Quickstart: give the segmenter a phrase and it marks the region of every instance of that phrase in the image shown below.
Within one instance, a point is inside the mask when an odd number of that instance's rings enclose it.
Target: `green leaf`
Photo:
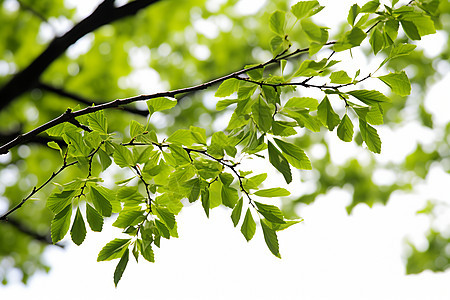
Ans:
[[[118,190],[116,198],[121,202],[124,203],[124,207],[127,208],[136,207],[141,206],[144,202],[145,204],[145,199],[138,191],[137,187],[133,186],[127,187],[129,186],[124,186]]]
[[[393,92],[401,96],[406,96],[410,94],[411,90],[411,85],[409,80],[405,72],[406,71],[400,71],[402,72],[391,73],[387,75],[378,77],[378,78],[391,88],[392,92]]]
[[[267,224],[265,225],[270,225],[271,229],[275,230],[276,231],[281,231],[288,228],[293,225],[300,223],[303,219],[299,220],[289,220],[284,222],[286,223],[282,224],[276,223]]]
[[[46,130],[46,133],[51,136],[57,136],[62,137],[66,130],[65,131],[65,127],[66,123],[62,123],[55,126]]]
[[[399,21],[397,20],[391,19],[387,21],[386,21],[384,25],[384,34],[386,45],[390,46],[391,45],[392,45],[397,38],[398,34],[399,26]]]
[[[85,238],[86,234],[86,230],[85,223],[81,214],[79,207],[78,206],[77,210],[71,230],[71,237],[73,242],[78,245],[81,245]]]
[[[126,250],[131,240],[132,239],[120,239],[116,238],[105,245],[99,253],[97,259],[98,263],[100,261],[108,261],[117,258],[121,257],[122,255]]]
[[[308,97],[293,97],[288,100],[284,106],[284,107],[293,109],[297,108],[298,109],[302,109],[306,108],[312,111],[316,110],[318,106],[318,100]]]
[[[272,53],[281,52],[281,50],[280,50],[284,40],[283,38],[277,35],[278,36],[274,36],[270,41],[270,48]],[[279,49],[280,51],[278,51]]]
[[[224,80],[217,90],[215,94],[216,97],[225,97],[229,96],[238,90],[239,86],[239,80],[234,78]]]
[[[399,57],[409,55],[416,47],[416,45],[408,44],[397,44],[399,45],[393,47],[388,57],[381,63],[379,68],[380,68],[390,60]]]
[[[310,41],[313,41],[321,44],[325,44],[327,42],[328,38],[328,33],[327,29],[319,26],[312,22],[311,20],[307,19],[303,19],[301,22],[302,28],[305,33]]]
[[[91,185],[89,195],[91,200],[94,205],[95,209],[103,216],[107,217],[111,216],[112,210],[112,206],[109,200],[105,198],[103,194],[96,188],[92,186]]]
[[[130,137],[133,138],[144,133],[145,132],[145,128],[138,122],[134,120],[131,120],[130,125]]]
[[[174,214],[170,212],[167,208],[159,207],[154,207],[157,214],[168,227],[169,229],[173,229],[174,228],[176,223]]]
[[[391,100],[381,93],[375,90],[353,90],[355,91],[350,91],[346,93],[356,98],[362,102],[370,106],[376,105],[377,104],[381,102],[391,102],[389,101]]]
[[[359,119],[359,125],[361,136],[363,140],[366,144],[370,151],[374,152],[375,153],[381,153],[381,141],[377,132],[376,129],[371,126],[361,119]]]
[[[222,183],[227,186],[232,185],[230,184],[234,181],[234,177],[229,173],[221,172],[223,173],[219,174],[219,177]]]
[[[222,185],[221,193],[222,203],[226,206],[232,208],[236,205],[237,200],[239,199],[238,192],[237,190],[231,187],[224,185]]]
[[[285,223],[283,215],[280,209],[277,207],[273,205],[269,205],[260,203],[255,201],[255,204],[259,213],[263,215],[266,219],[270,221],[270,222],[283,224]]]
[[[107,122],[103,110],[101,110],[87,115],[87,120],[88,118],[89,125],[92,130],[97,131],[103,134],[107,134]]]
[[[281,256],[279,252],[279,246],[277,236],[275,230],[271,229],[267,224],[265,220],[261,220],[261,224],[265,241],[269,249],[272,253],[274,255],[279,258],[281,258]]]
[[[102,171],[106,170],[110,165],[111,165],[112,161],[110,157],[106,152],[101,149],[99,149],[97,153],[100,159],[100,162],[102,167]]]
[[[127,248],[123,254],[120,260],[115,269],[114,274],[114,282],[116,288],[120,280],[126,268],[129,258],[129,249]]]
[[[70,224],[72,212],[72,204],[68,204],[65,208],[62,209],[59,213],[55,215],[51,223],[51,237],[54,244],[64,238],[70,227]]]
[[[145,217],[144,215],[144,211],[140,210],[122,210],[119,214],[118,218],[116,220],[112,225],[119,228],[126,228],[130,226],[134,226],[138,224],[143,221]]]
[[[375,55],[384,48],[385,44],[385,40],[383,36],[383,35],[379,29],[375,28],[372,33],[371,37],[370,37],[369,41],[371,45],[373,52]]]
[[[51,141],[47,143],[48,147],[50,147],[51,148],[59,151],[62,157],[64,157],[64,153],[60,146],[56,142],[52,141]]]
[[[202,145],[206,145],[206,129],[198,127],[192,126],[190,126],[190,129],[194,143],[200,144]]]
[[[236,155],[237,151],[234,145],[232,140],[223,132],[221,131],[217,131],[219,132],[214,132],[214,133],[211,138],[211,143],[207,150],[209,154],[210,154],[216,157],[223,157],[224,153],[224,149],[227,153],[227,154],[233,157]]]
[[[297,169],[310,170],[312,169],[310,160],[302,149],[296,145],[292,144],[276,138],[274,138],[275,141],[285,155],[286,158],[291,165]]]
[[[272,134],[278,136],[284,136],[282,137],[290,136],[298,134],[297,133],[293,127],[297,127],[297,124],[293,122],[277,121],[273,121],[272,126]]]
[[[319,75],[319,71],[320,71],[326,66],[327,60],[328,59],[321,59],[323,60],[317,62],[313,60],[304,60],[299,67],[292,77],[306,77],[315,76]]]
[[[114,144],[112,144],[115,150],[113,154],[113,158],[115,163],[121,168],[125,167],[129,167],[131,164],[132,160],[130,151],[124,146],[116,144],[112,143]]]
[[[340,120],[339,116],[335,113],[327,96],[326,95],[324,99],[319,105],[317,114],[319,119],[322,123],[325,126],[331,131],[339,124]]]
[[[245,69],[253,68],[251,67],[257,67],[257,68],[247,71],[246,73],[249,77],[250,79],[254,80],[258,80],[262,79],[264,71],[264,68],[257,64],[252,64],[254,65],[247,65],[246,64]]]
[[[360,8],[357,4],[353,4],[355,5],[352,5],[349,11],[347,19],[349,24],[353,26],[355,21],[357,17],[360,12]]]
[[[286,182],[289,183],[292,181],[292,177],[291,172],[288,161],[286,159],[274,145],[269,141],[268,142],[268,148],[269,160],[272,165],[284,176]]]
[[[204,210],[207,217],[209,218],[210,202],[209,196],[210,194],[208,189],[201,191],[201,198],[202,206]]]
[[[190,130],[184,129],[178,129],[167,138],[167,142],[174,143],[180,145],[190,146],[191,145],[195,142],[192,135]]]
[[[274,88],[271,86],[267,86],[263,85],[262,87],[263,95],[264,95],[267,102],[267,103],[275,105],[278,104],[280,104],[280,95],[281,93],[279,88]]]
[[[92,207],[88,204],[86,204],[86,215],[88,223],[92,231],[100,232],[102,231],[103,223],[104,221],[102,216]]]
[[[408,55],[417,47],[416,45],[408,44],[398,44],[398,45],[392,48],[390,53],[389,55],[389,59],[397,58],[398,57]]]
[[[159,97],[157,98],[151,99],[146,102],[150,113],[152,114],[157,111],[160,111],[170,109],[176,105],[178,101],[165,97]]]
[[[242,212],[243,203],[243,199],[242,196],[234,207],[232,211],[231,217],[234,227],[236,227],[240,219]]]
[[[404,17],[403,20],[407,20],[413,22],[417,29],[420,36],[423,36],[436,33],[436,29],[434,25],[434,22],[430,16],[418,13],[411,13]]]
[[[374,13],[378,8],[380,4],[379,0],[373,0],[368,2],[362,6],[360,12],[363,13]]]
[[[253,118],[258,126],[258,127],[262,132],[266,132],[271,128],[272,124],[272,112],[270,108],[267,103],[266,103],[262,97],[258,97],[258,100],[253,104],[252,109],[252,114]]]
[[[321,127],[320,122],[317,118],[318,117],[312,116],[310,115],[308,110],[294,110],[290,108],[282,110],[282,113],[297,121],[298,125],[302,127],[305,127],[310,130],[314,132],[319,132]]]
[[[299,2],[292,6],[291,8],[291,12],[295,15],[297,19],[300,19],[311,16],[316,8],[320,5],[318,1],[299,1]]]
[[[76,155],[87,156],[89,153],[89,149],[86,145],[81,134],[79,132],[71,131],[67,131],[64,133],[66,142],[71,146],[74,151]]]
[[[338,52],[346,50],[359,46],[364,39],[365,39],[367,35],[363,30],[358,27],[354,27],[349,31],[340,39],[338,41],[334,46],[333,49],[334,51]]]
[[[189,156],[186,150],[180,146],[176,144],[170,144],[169,147],[171,153],[177,165],[182,165],[189,164],[191,161]],[[166,159],[167,157],[167,153],[163,155],[165,155]]]
[[[75,190],[66,190],[59,193],[55,192],[52,193],[48,199],[46,205],[54,214],[58,214],[60,212],[70,204],[75,193]]]
[[[170,234],[169,230],[164,223],[163,223],[156,219],[155,222],[155,224],[161,236],[167,239],[170,239]]]
[[[154,257],[154,253],[153,251],[150,243],[142,242],[141,245],[140,249],[141,253],[144,258],[145,259],[150,262],[155,262]],[[155,240],[155,244],[158,245],[156,242]]]
[[[248,208],[242,225],[241,227],[241,231],[248,243],[253,237],[255,233],[256,229],[256,224],[251,214],[250,209],[251,208]]]
[[[379,104],[375,106],[371,106],[365,117],[365,121],[370,124],[373,125],[382,125],[384,122],[383,117],[383,113],[382,108],[380,104]]]
[[[196,201],[199,198],[200,194],[201,187],[200,184],[200,179],[198,178],[193,178],[187,182],[190,186],[191,190],[188,197],[189,202],[192,203]]]
[[[223,110],[229,106],[238,102],[240,100],[236,99],[224,99],[226,100],[221,100],[216,103],[216,110],[219,111]]]
[[[336,71],[338,72],[333,72],[330,76],[331,83],[341,84],[345,84],[353,82],[352,81],[352,80],[345,71]]]
[[[246,178],[246,180],[244,180],[244,187],[246,190],[253,189],[258,189],[259,185],[266,180],[267,176],[267,173],[263,173],[250,177],[251,178]]]
[[[278,10],[271,14],[271,15],[269,19],[269,26],[272,31],[280,36],[284,36],[285,13],[279,10]]]
[[[245,84],[241,83],[238,90],[238,99],[242,99],[241,100],[249,98],[253,95],[256,90],[257,86],[256,84],[252,83],[243,83]]]
[[[353,129],[353,125],[350,119],[347,114],[345,114],[340,123],[337,129],[337,134],[340,139],[345,142],[351,142],[353,138],[354,131]]]
[[[259,190],[254,193],[256,195],[262,197],[280,197],[289,196],[290,194],[291,193],[287,190],[283,188],[279,188],[279,187],[277,188],[272,188]]]
[[[421,37],[419,33],[418,29],[414,23],[412,21],[400,20],[402,27],[408,37],[413,40],[421,40]]]

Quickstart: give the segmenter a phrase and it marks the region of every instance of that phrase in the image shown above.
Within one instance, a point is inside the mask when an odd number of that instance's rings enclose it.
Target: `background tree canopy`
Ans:
[[[270,252],[281,257],[276,233],[302,220],[296,212],[333,188],[339,188],[353,194],[348,213],[357,205],[387,204],[392,193],[412,193],[434,167],[450,172],[448,121],[439,117],[439,108],[432,108],[424,101],[430,85],[444,77],[448,70],[448,41],[450,4],[446,1],[371,1],[350,7],[346,22],[338,29],[329,30],[318,1],[301,1],[293,6],[287,1],[270,1],[251,15],[240,7],[243,1],[160,1],[152,0],[117,1],[107,0],[93,5],[91,13],[83,14],[69,2],[52,0],[34,1],[3,0],[1,4],[0,63],[0,152],[0,190],[1,196],[0,267],[3,284],[7,283],[10,269],[20,269],[24,283],[37,270],[49,268],[41,258],[46,247],[63,246],[59,241],[67,235],[78,245],[91,235],[88,231],[102,231],[104,218],[119,214],[112,226],[124,229],[124,235],[108,243],[99,253],[98,261],[120,258],[113,278],[117,286],[130,256],[155,261],[153,248],[159,247],[161,238],[177,237],[176,216],[187,202],[201,201],[207,215],[210,209],[222,205],[230,208],[231,219],[248,241],[260,229]],[[417,273],[427,269],[441,272],[450,266],[448,223],[442,221],[442,211],[449,211],[443,195],[429,200],[421,212],[430,217],[429,246],[424,252],[412,245],[406,267],[407,273]],[[392,160],[377,159],[376,154],[382,151],[378,127],[389,131],[413,124],[418,134],[423,131],[431,136],[427,142],[415,136],[407,136],[412,148],[408,156]],[[309,186],[295,195],[265,179],[267,174],[254,174],[245,164],[251,159],[268,161],[290,184],[295,172],[301,172],[300,180],[292,185]],[[436,33],[447,43],[431,56],[414,46],[425,36]],[[335,142],[367,147],[342,161],[333,160]],[[261,199],[285,196],[281,209]],[[382,182],[373,177],[381,172],[393,179]],[[367,64],[355,66],[352,62],[358,57],[366,58]]]

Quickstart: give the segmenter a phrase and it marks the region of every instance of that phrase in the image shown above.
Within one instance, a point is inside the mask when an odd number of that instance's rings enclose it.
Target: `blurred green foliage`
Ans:
[[[229,73],[249,64],[263,61],[270,57],[267,19],[275,9],[289,10],[288,0],[269,1],[254,15],[244,15],[236,10],[237,0],[225,1],[215,7],[207,0],[181,1],[160,1],[139,12],[136,16],[115,22],[87,35],[50,66],[42,76],[41,81],[98,103],[135,95],[141,92],[148,93],[191,86]],[[371,206],[377,203],[386,204],[392,193],[398,190],[413,192],[413,183],[426,179],[431,164],[435,162],[443,166],[446,172],[450,172],[449,154],[450,126],[438,128],[423,102],[429,86],[441,79],[443,75],[436,71],[439,64],[448,64],[450,53],[450,39],[438,55],[429,58],[421,51],[389,61],[387,68],[392,71],[407,69],[409,78],[414,88],[414,97],[391,96],[392,101],[384,120],[387,125],[395,128],[404,122],[403,110],[410,109],[425,128],[431,128],[440,134],[440,140],[426,148],[420,145],[399,164],[381,165],[372,155],[367,162],[355,158],[338,164],[332,161],[330,154],[333,150],[325,140],[325,130],[313,136],[299,134],[294,143],[309,153],[322,144],[326,154],[319,158],[310,160],[315,171],[302,176],[302,181],[313,182],[314,190],[284,202],[286,215],[295,216],[299,207],[312,203],[318,195],[325,194],[334,186],[352,193],[352,201],[348,207],[348,212],[361,203]],[[28,65],[44,48],[61,23],[74,24],[81,19],[74,8],[67,8],[63,0],[20,1],[0,0],[0,84],[5,83],[14,73]],[[13,206],[26,196],[33,187],[47,178],[62,165],[59,153],[46,147],[43,139],[14,149],[0,159],[0,202],[2,211]],[[58,116],[68,108],[82,107],[86,105],[37,87],[20,97],[0,113],[0,143],[5,143],[14,135],[28,131]],[[20,270],[24,284],[36,270],[48,271],[48,262],[43,261],[42,255],[47,245],[20,231],[16,227],[1,223],[0,228],[0,277],[5,285],[12,268]],[[187,128],[192,125],[205,128],[209,136],[214,130],[214,121],[226,115],[226,111],[216,111],[214,100],[210,92],[197,92],[183,96],[178,106],[169,113],[160,114],[159,123],[152,123],[152,129],[168,136],[178,128]],[[422,252],[413,247],[406,268],[408,273],[416,273],[426,269],[441,271],[449,267],[448,252],[449,238],[434,229],[430,229],[428,250]],[[52,214],[45,206],[45,201],[30,201],[13,215],[24,226],[41,235],[48,235]],[[106,112],[112,131],[125,132],[131,118],[145,123],[146,119],[143,115],[127,114],[119,109]],[[383,168],[410,175],[407,183],[400,175],[392,184],[380,186],[373,182],[374,171]],[[434,19],[447,37],[450,30],[450,3],[441,0]],[[290,35],[297,47],[308,46],[306,34],[294,28]],[[85,176],[80,168],[75,167],[58,176],[58,181],[64,182],[73,178]],[[48,186],[36,195],[41,199],[46,199],[55,186]],[[153,76],[154,81],[142,82],[144,74]],[[418,1],[430,4],[437,1]],[[362,138],[357,136],[356,141],[362,143]],[[136,109],[146,110],[137,104]]]

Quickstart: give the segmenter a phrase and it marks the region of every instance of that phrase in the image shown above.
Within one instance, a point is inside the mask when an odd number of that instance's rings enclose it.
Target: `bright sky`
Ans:
[[[430,173],[428,184],[420,187],[417,195],[395,195],[386,206],[377,205],[371,209],[364,205],[357,206],[349,217],[344,208],[350,201],[348,193],[333,189],[327,196],[318,198],[314,204],[298,211],[305,221],[278,234],[282,259],[277,259],[269,252],[259,231],[249,244],[238,230],[233,227],[230,217],[231,210],[219,208],[212,210],[209,221],[198,203],[186,208],[177,218],[180,238],[162,241],[162,249],[156,249],[156,263],[152,264],[142,260],[138,265],[131,259],[118,288],[114,288],[112,277],[117,261],[97,263],[96,258],[99,250],[119,233],[105,226],[106,232],[88,234],[86,241],[80,248],[69,242],[66,250],[52,248],[45,254],[52,267],[50,274],[34,276],[27,287],[19,283],[0,288],[1,299],[107,299],[190,299],[343,299],[347,300],[374,299],[450,299],[450,271],[442,273],[424,272],[418,275],[405,275],[404,257],[405,253],[405,238],[411,239],[418,245],[424,244],[423,233],[429,226],[427,218],[414,214],[417,210],[423,207],[429,193],[435,189],[437,196],[450,194],[449,176],[436,167]],[[384,130],[382,160],[401,158],[408,149],[398,146],[408,143],[399,143],[400,133]],[[319,1],[328,8],[320,14],[335,17],[326,20],[335,22],[346,17],[350,1],[331,1]],[[431,95],[441,95],[446,78],[429,90]],[[289,185],[287,189],[294,191],[301,186]],[[347,149],[338,147],[340,155],[346,153]],[[403,129],[402,136],[408,136],[408,129]],[[433,96],[432,105],[437,105],[436,100]],[[275,184],[281,181],[271,180]]]

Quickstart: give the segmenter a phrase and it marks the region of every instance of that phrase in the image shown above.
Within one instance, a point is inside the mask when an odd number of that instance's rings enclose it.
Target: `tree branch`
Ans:
[[[371,77],[371,73],[365,77],[359,80],[349,83],[345,84],[333,85],[326,85],[328,84],[318,85],[306,83],[309,81],[314,77],[309,77],[305,80],[301,82],[294,82],[274,83],[276,84],[269,83],[262,81],[258,81],[252,80],[248,78],[236,76],[235,78],[239,80],[248,82],[256,84],[262,87],[263,86],[269,86],[274,88],[278,87],[287,86],[301,86],[307,88],[316,88],[321,90],[328,89],[338,90],[341,88],[357,84],[366,80]]]
[[[57,246],[64,249],[64,245],[58,243],[54,244],[53,243],[49,234],[45,235],[43,235],[39,233],[33,231],[22,223],[12,218],[8,218],[6,224],[9,224],[14,227],[21,232],[25,234],[38,241],[42,242],[46,244]]]
[[[287,54],[284,52],[265,62],[249,68],[245,68],[205,83],[189,87],[164,92],[160,92],[148,95],[141,95],[128,98],[114,100],[110,102],[104,103],[97,106],[92,106],[76,111],[72,111],[68,110],[58,117],[42,125],[27,133],[18,136],[14,139],[6,144],[0,147],[0,155],[5,154],[12,148],[16,146],[27,142],[34,137],[43,132],[59,124],[72,121],[77,117],[98,111],[107,109],[120,107],[134,102],[147,100],[162,97],[173,97],[177,95],[205,89],[217,83],[219,83],[225,80],[238,77],[240,75],[252,70],[264,68],[265,66],[277,63],[280,61],[309,51],[309,48],[301,48]],[[332,45],[337,42],[329,42],[324,45]]]
[[[105,102],[97,101],[92,101],[79,95],[72,92],[67,91],[61,88],[52,86],[46,83],[39,81],[36,87],[43,90],[48,91],[60,96],[65,97],[86,105],[89,106],[102,104]],[[148,116],[149,112],[130,107],[123,107],[122,109],[127,112],[143,116]]]
[[[85,35],[97,29],[102,26],[113,22],[119,19],[136,14],[140,10],[160,0],[136,0],[119,7],[114,7],[114,0],[104,0],[90,15],[81,21],[61,37],[56,37],[41,54],[24,69],[12,77],[0,90],[0,111],[4,108],[17,97],[28,91],[36,86],[41,75],[48,67],[52,63],[67,50],[67,48],[73,44]]]
[[[54,141],[55,142],[62,148],[66,147],[67,145],[62,139],[58,139],[53,137],[43,136],[36,136],[29,140],[30,143],[33,143],[46,146],[48,142]],[[20,129],[18,130],[13,132],[7,133],[0,132],[0,144],[3,144],[8,142],[15,138],[19,135],[22,134]]]

